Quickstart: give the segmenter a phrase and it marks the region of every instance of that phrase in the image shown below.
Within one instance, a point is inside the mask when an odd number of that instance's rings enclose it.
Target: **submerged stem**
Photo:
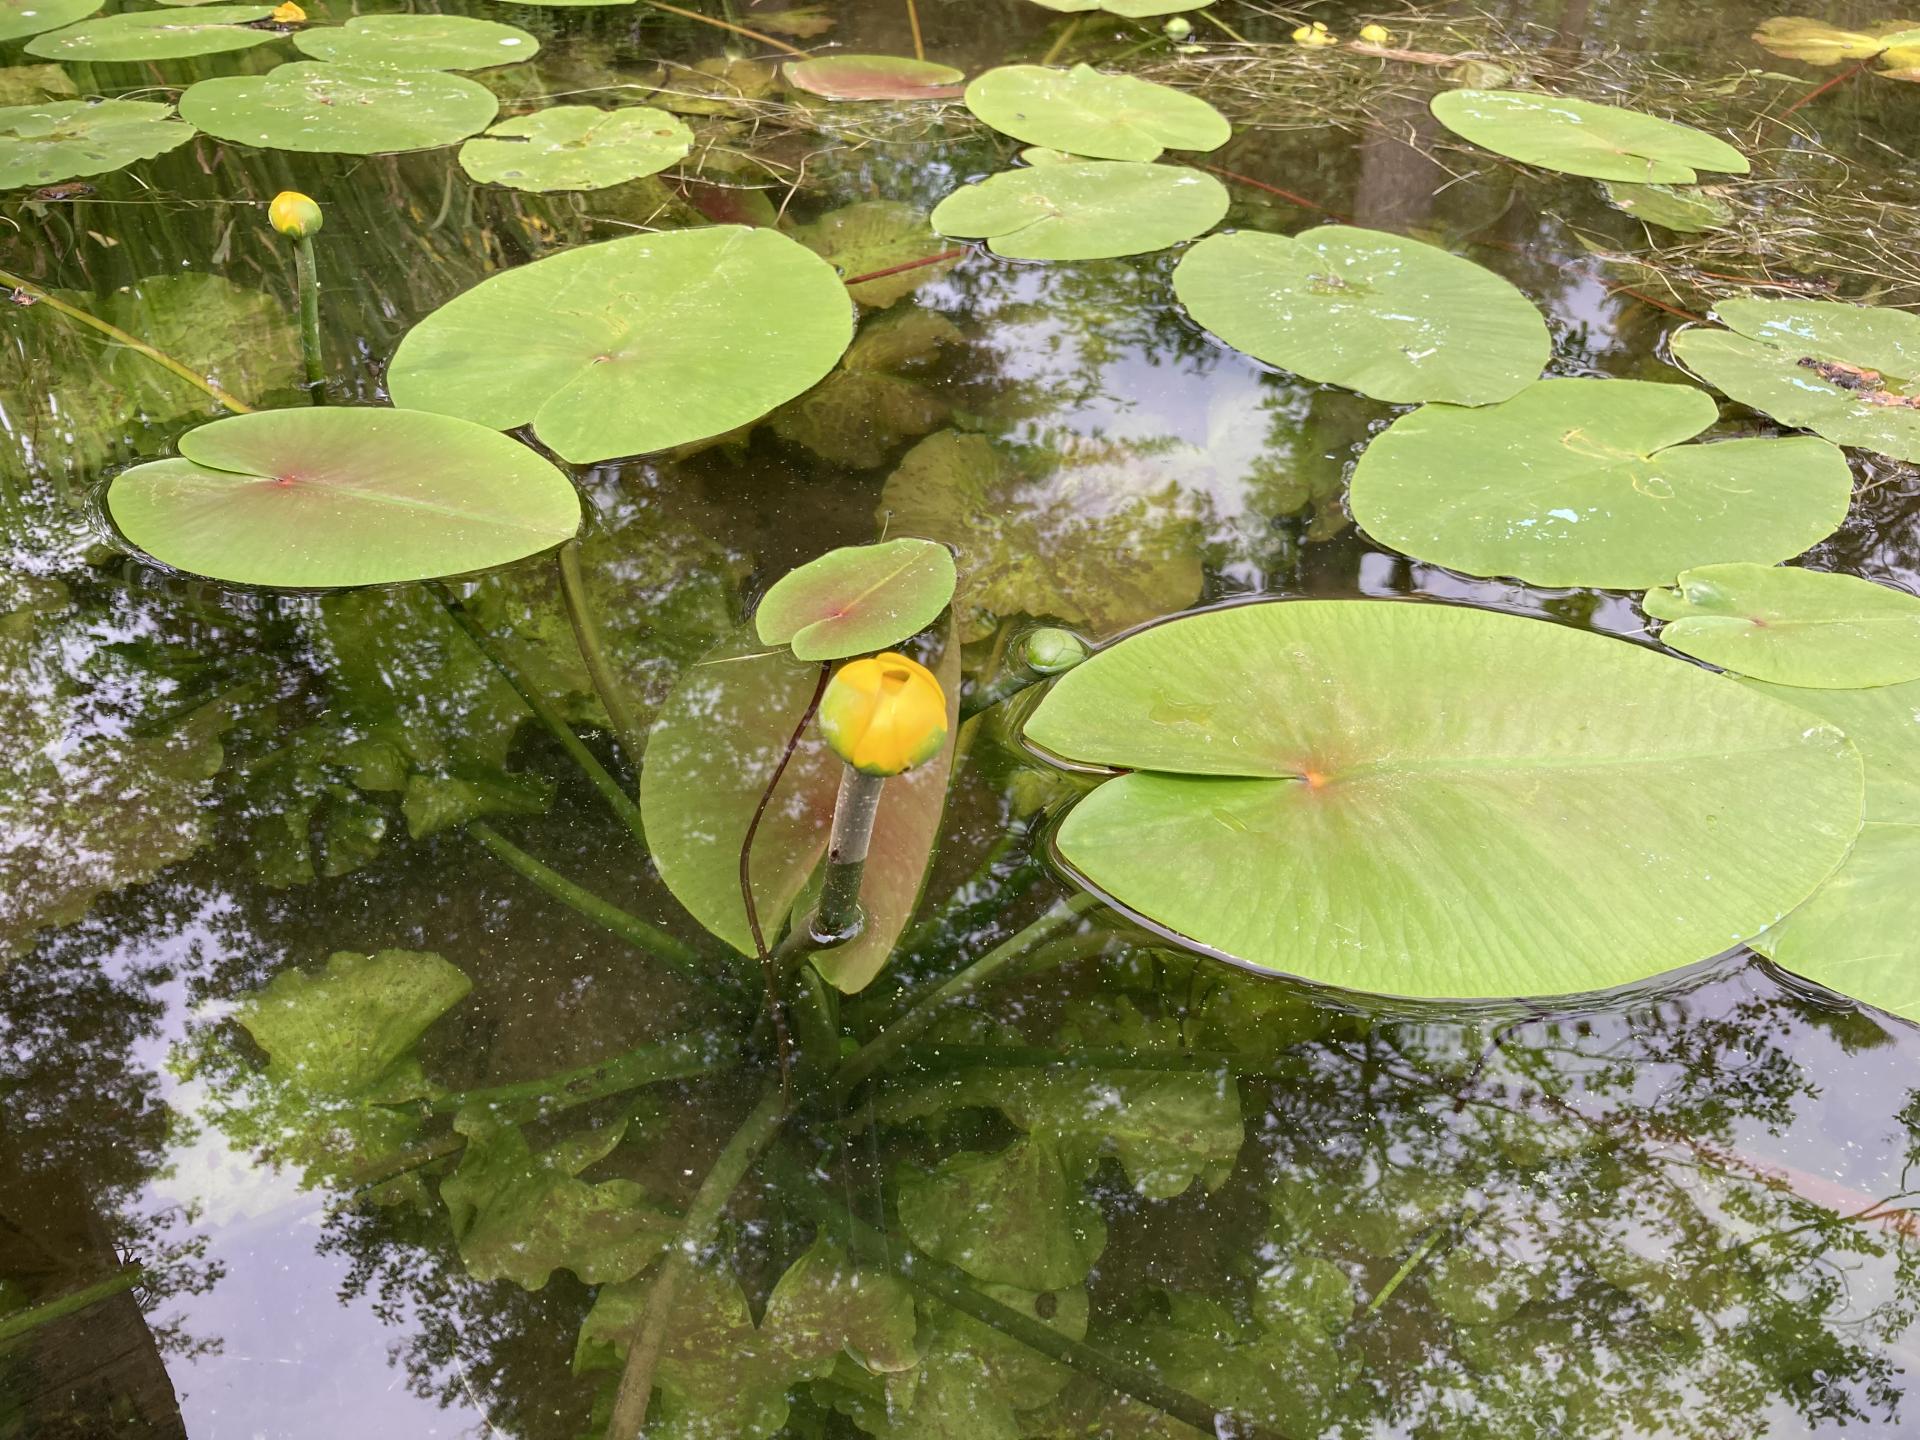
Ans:
[[[467,832],[510,868],[589,920],[624,939],[663,962],[676,973],[711,983],[715,973],[703,963],[700,953],[680,939],[592,893],[512,843],[485,822],[475,820],[466,825]]]
[[[658,0],[647,0],[654,8],[716,27],[769,46],[801,59],[809,58],[808,52],[773,37],[737,24]]]
[[[0,269],[0,284],[29,297],[33,302],[47,305],[56,312],[96,330],[168,370],[203,391],[211,398],[235,414],[251,413],[254,409],[179,361],[106,321],[64,301],[22,278]]]
[[[532,1118],[665,1081],[705,1075],[732,1066],[738,1059],[738,1047],[729,1039],[722,1040],[706,1035],[695,1035],[647,1044],[591,1065],[525,1080],[449,1094],[434,1100],[430,1108],[436,1113],[451,1113],[471,1104],[524,1107]]]
[[[0,1318],[0,1346],[133,1288],[147,1278],[147,1271],[141,1266],[128,1266],[96,1282]]]
[[[643,760],[647,736],[607,658],[598,622],[586,599],[577,539],[562,546],[557,557],[563,602],[578,646],[595,691],[606,711],[629,764],[637,776]]]
[[[319,317],[319,287],[316,261],[311,236],[301,236],[296,242],[296,274],[299,292],[302,351],[310,398],[314,404],[324,404],[326,373],[322,362]]]
[[[1082,22],[1082,16],[1076,13],[1063,28],[1039,63],[1044,66],[1051,65],[1063,53]]]

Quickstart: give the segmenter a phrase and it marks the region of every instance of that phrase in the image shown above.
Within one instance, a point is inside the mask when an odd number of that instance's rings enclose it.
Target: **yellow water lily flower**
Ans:
[[[288,0],[273,9],[270,16],[271,20],[280,24],[301,24],[307,22],[307,14],[301,6]]]
[[[1378,46],[1388,45],[1392,40],[1392,34],[1387,28],[1375,22],[1362,27],[1358,34],[1358,38],[1367,43]]]
[[[282,191],[269,204],[269,220],[275,230],[289,238],[304,239],[318,233],[323,226],[323,216],[320,208],[314,200],[300,192]]]
[[[887,652],[844,664],[829,682],[818,711],[818,727],[832,750],[849,765],[868,775],[895,775],[937,755],[947,735],[947,701],[938,680],[925,667],[902,654]]]
[[[1298,45],[1311,48],[1325,47],[1338,44],[1338,38],[1329,31],[1325,24],[1315,21],[1311,25],[1300,27],[1293,31],[1291,38]]]

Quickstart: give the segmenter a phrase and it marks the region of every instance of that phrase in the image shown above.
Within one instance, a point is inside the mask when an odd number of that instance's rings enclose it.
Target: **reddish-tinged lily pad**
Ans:
[[[452,575],[509,563],[563,542],[575,534],[580,516],[577,494],[566,476],[531,449],[479,424],[435,414],[378,408],[300,408],[234,416],[198,427],[180,438],[179,457],[136,466],[118,475],[108,490],[107,509],[128,540],[164,564],[221,581],[287,588],[325,588],[399,582]]]
[[[964,92],[964,71],[928,61],[881,55],[832,55],[788,64],[784,70],[789,82],[801,90],[833,100],[924,100],[957,98]]]
[[[929,540],[905,538],[879,544],[838,548],[784,575],[766,594],[755,615],[756,630],[763,643],[788,645],[800,660],[833,660],[879,651],[921,631],[946,607],[955,589],[955,565],[947,548]]]

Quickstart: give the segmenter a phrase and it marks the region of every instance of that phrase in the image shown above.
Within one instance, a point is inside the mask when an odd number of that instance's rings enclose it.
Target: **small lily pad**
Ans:
[[[1630,380],[1547,379],[1498,404],[1474,410],[1431,404],[1398,419],[1366,448],[1354,473],[1350,498],[1354,518],[1369,535],[1416,558],[1475,575],[1510,576],[1541,585],[1645,589],[1697,566],[1736,561],[1772,564],[1800,553],[1838,528],[1851,502],[1852,475],[1841,451],[1814,437],[1752,438],[1684,445],[1719,418],[1712,397],[1692,387]]]
[[[1642,221],[1680,233],[1699,233],[1725,227],[1733,220],[1732,208],[1726,201],[1708,191],[1693,187],[1609,181],[1601,183],[1609,203]]]
[[[409,332],[395,354],[386,377],[396,404],[454,415],[503,430],[531,423],[544,443],[575,464],[640,454],[718,435],[752,422],[819,381],[832,369],[852,338],[853,305],[833,268],[796,241],[769,229],[716,226],[585,245],[491,277],[431,313]]]
[[[910,538],[834,550],[786,574],[766,593],[755,614],[756,631],[764,644],[789,646],[797,659],[809,661],[835,660],[883,650],[925,629],[946,607],[955,589],[955,563],[945,547],[930,541]]]
[[[1378,231],[1329,224],[1293,238],[1254,231],[1208,237],[1182,258],[1174,273],[1175,292],[1195,321],[1234,347],[1314,381],[1337,384],[1389,402],[1436,400],[1461,405],[1482,405],[1507,399],[1538,378],[1552,351],[1544,320],[1528,298],[1500,276],[1428,244]]]
[[[194,57],[247,49],[282,37],[277,31],[249,27],[272,14],[271,6],[208,5],[187,11],[172,9],[133,11],[88,20],[39,35],[26,46],[28,53],[57,60],[122,63]]]
[[[1836,443],[1876,451],[1901,460],[1920,461],[1920,317],[1906,311],[1833,302],[1780,301],[1745,298],[1718,302],[1712,315],[1729,329],[1686,328],[1672,338],[1673,354],[1696,376],[1733,398],[1788,425],[1806,428]]]
[[[934,211],[931,223],[944,235],[987,239],[992,252],[1015,258],[1054,260],[1094,259],[1145,253],[1194,239],[1224,218],[1230,202],[1225,186],[1208,174],[1185,167],[1121,161],[1078,161],[1003,172],[949,194]]]
[[[1153,161],[1166,149],[1212,151],[1225,143],[1232,133],[1228,122],[1213,106],[1195,96],[1130,75],[1109,74],[1081,64],[1067,70],[1031,65],[1012,65],[990,70],[968,84],[964,99],[969,110],[984,123],[1027,144],[1053,148],[1088,158]]]
[[[1920,598],[1853,576],[1791,568],[1729,563],[1681,573],[1674,588],[1649,590],[1642,603],[1647,614],[1667,622],[1659,637],[1666,646],[1735,673],[1782,685],[1823,689],[1876,687],[1920,679]]]
[[[432,148],[455,143],[485,128],[496,116],[499,102],[491,92],[471,79],[432,71],[363,71],[336,64],[308,61],[282,65],[267,74],[206,79],[190,87],[179,100],[182,117],[213,136],[241,144],[302,152],[373,154]]]
[[[1564,97],[1516,91],[1459,89],[1440,92],[1431,102],[1432,113],[1451,131],[1493,152],[1540,168],[1605,180],[1668,184],[1692,184],[1698,169],[1743,174],[1749,170],[1749,161],[1729,144],[1693,127],[1616,107]]]
[[[1920,26],[1909,20],[1892,20],[1853,31],[1808,17],[1786,16],[1765,20],[1752,35],[1754,41],[1773,54],[1822,66],[1876,58],[1890,50],[1920,47]]]
[[[397,410],[342,407],[267,411],[214,421],[180,437],[180,457],[137,466],[114,477],[106,507],[127,539],[166,565],[228,582],[295,588],[324,588],[387,583],[459,574],[519,560],[572,538],[580,522],[579,499],[566,476],[533,451],[485,427],[442,415]]]
[[[585,190],[604,188],[660,172],[684,157],[692,147],[693,135],[678,118],[665,111],[643,106],[606,111],[589,105],[558,106],[502,122],[460,147],[460,164],[474,180],[530,191]]]
[[[783,70],[788,81],[798,89],[833,100],[852,101],[881,100],[925,100],[959,98],[964,89],[965,72],[946,65],[903,57],[845,54],[788,63]]]
[[[46,184],[76,177],[106,173],[174,149],[194,137],[194,128],[175,119],[169,106],[148,101],[75,101],[0,108],[0,188]]]
[[[299,31],[293,38],[294,47],[314,59],[367,70],[458,71],[477,70],[531,59],[541,45],[531,33],[513,26],[455,15],[423,14],[379,14],[353,18],[341,26],[318,26]]]
[[[105,0],[0,0],[0,41],[12,40],[67,26],[84,19],[100,9]]]

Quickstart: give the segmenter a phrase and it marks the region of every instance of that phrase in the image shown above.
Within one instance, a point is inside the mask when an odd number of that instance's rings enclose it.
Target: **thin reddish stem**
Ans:
[[[843,283],[849,287],[869,281],[963,257],[969,252],[965,246],[945,251],[933,256],[901,263],[846,279]]]

